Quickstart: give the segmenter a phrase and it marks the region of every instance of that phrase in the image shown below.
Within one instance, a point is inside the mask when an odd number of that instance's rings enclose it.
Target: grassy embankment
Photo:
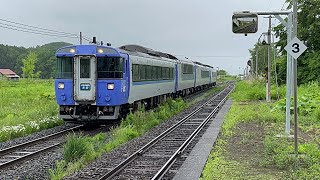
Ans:
[[[285,120],[285,99],[268,103],[264,102],[265,94],[265,84],[262,82],[247,82],[243,81],[238,83],[235,91],[232,95],[234,102],[230,110],[225,119],[220,136],[213,149],[203,172],[201,179],[295,179],[319,179],[320,175],[320,99],[319,83],[311,83],[307,85],[300,86],[298,91],[299,123],[299,136],[298,157],[294,153],[294,144],[292,138],[278,138],[278,134],[284,134]],[[280,87],[280,97],[283,98],[285,93],[285,87]],[[275,95],[275,88],[273,87],[272,94]]]
[[[221,87],[217,88],[214,88],[198,98],[189,103],[184,102],[182,99],[170,100],[156,109],[151,111],[146,111],[142,110],[129,115],[122,121],[120,126],[111,130],[110,134],[99,134],[93,137],[75,135],[71,135],[67,138],[67,142],[64,146],[64,160],[56,162],[56,166],[55,169],[49,171],[51,180],[61,179],[64,177],[70,175],[84,167],[95,159],[99,157],[104,153],[109,152],[130,140],[137,137],[141,136],[153,127],[168,119],[193,104],[204,99],[213,93],[222,89]]]
[[[53,80],[27,80],[21,79],[18,81],[12,81],[0,80],[0,142],[23,136],[45,129],[50,128],[63,123],[62,121],[57,118],[58,108],[55,101],[53,85]]]

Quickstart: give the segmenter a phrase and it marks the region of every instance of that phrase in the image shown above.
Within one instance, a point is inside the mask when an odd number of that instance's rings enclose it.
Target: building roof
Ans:
[[[0,73],[4,75],[15,75],[17,74],[13,71],[9,69],[0,69]]]
[[[20,78],[20,76],[18,75],[6,75],[7,78]]]

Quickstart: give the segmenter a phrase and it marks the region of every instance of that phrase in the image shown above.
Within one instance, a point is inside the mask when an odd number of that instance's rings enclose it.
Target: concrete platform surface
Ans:
[[[220,131],[222,123],[223,123],[224,117],[229,110],[232,103],[231,99],[226,101],[226,102],[220,110],[214,120],[199,141],[195,146],[183,164],[178,171],[173,180],[198,180],[201,175],[206,162]]]

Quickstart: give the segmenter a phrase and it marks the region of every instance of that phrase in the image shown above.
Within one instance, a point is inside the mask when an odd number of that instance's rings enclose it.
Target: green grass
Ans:
[[[252,101],[265,100],[266,98],[266,86],[265,81],[261,80],[255,80],[253,81],[239,81],[237,84],[235,91],[232,95],[233,100],[238,101]],[[276,87],[272,85],[271,88],[271,96],[272,100],[276,100],[277,98],[277,92]],[[286,97],[285,96],[285,90],[286,90],[284,86],[280,86],[282,87],[279,87],[279,93],[278,91],[280,98]]]
[[[237,76],[231,75],[219,75],[219,79],[216,80],[219,82],[233,81],[237,81],[238,80]]]
[[[308,99],[303,99],[304,107],[300,106],[299,123],[300,136],[298,149],[299,155],[294,155],[293,140],[285,138],[277,138],[276,134],[284,134],[285,112],[283,108],[276,108],[280,102],[268,103],[260,101],[265,94],[264,83],[258,82],[250,82],[242,81],[237,84],[236,90],[232,96],[235,101],[225,119],[220,136],[208,160],[203,172],[201,179],[296,179],[316,179],[320,177],[320,150],[319,146],[320,142],[320,133],[319,129],[320,125],[320,109],[318,105],[314,105],[314,100],[319,92],[318,83],[312,83],[299,87],[298,94],[299,98],[304,96],[313,97]],[[240,135],[242,138],[240,144],[246,145],[253,137],[244,132],[239,134],[238,125],[241,123],[259,123],[264,129],[264,135],[260,138],[263,145],[258,165],[254,164],[250,158],[245,158],[241,160],[236,160],[230,156],[230,139]],[[284,96],[285,87],[280,87],[281,97]],[[301,108],[310,108],[307,113]],[[251,154],[253,157],[258,155]],[[232,155],[237,157],[237,154]]]
[[[57,119],[58,106],[56,105],[54,93],[53,82],[52,80],[27,80],[21,79],[18,81],[12,81],[0,80],[0,142],[30,134],[40,130],[50,128],[63,123],[62,120]]]
[[[142,110],[130,114],[121,122],[120,126],[111,130],[109,137],[107,141],[104,145],[95,150],[102,153],[97,155],[89,159],[83,157],[86,155],[80,156],[75,156],[78,158],[71,158],[74,159],[78,159],[78,160],[67,163],[66,164],[68,157],[64,156],[64,160],[56,162],[56,166],[54,170],[50,170],[50,178],[54,180],[61,179],[66,176],[70,175],[75,172],[79,170],[89,163],[94,159],[99,157],[103,153],[109,152],[126,142],[142,135],[152,128],[157,125],[180,112],[190,106],[190,105],[200,101],[207,97],[213,93],[218,91],[223,87],[215,88],[203,94],[204,95],[188,103],[184,102],[181,98],[174,100],[170,99],[155,110],[146,111],[142,109]],[[73,149],[73,143],[71,143],[69,148],[69,145],[64,147],[65,151],[70,151],[65,149],[68,148]],[[76,137],[81,139],[84,137]],[[79,140],[80,142],[83,140]]]

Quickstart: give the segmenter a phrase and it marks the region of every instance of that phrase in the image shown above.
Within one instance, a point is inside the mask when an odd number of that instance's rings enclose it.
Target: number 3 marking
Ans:
[[[299,46],[299,44],[297,43],[295,43],[291,46],[294,48],[296,48],[291,51],[294,53],[298,53],[300,51]]]

